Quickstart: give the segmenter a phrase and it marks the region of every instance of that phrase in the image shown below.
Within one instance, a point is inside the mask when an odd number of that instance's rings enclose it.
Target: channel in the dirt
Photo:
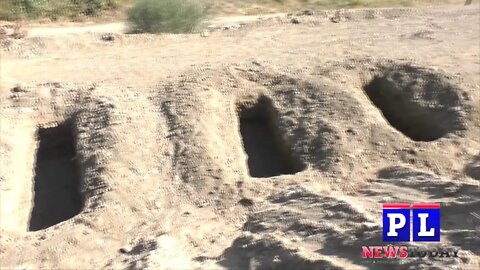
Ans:
[[[112,107],[99,97],[90,94],[92,87],[53,83],[32,86],[18,86],[12,89],[9,99],[5,100],[2,119],[1,140],[6,150],[2,159],[3,164],[2,177],[3,181],[1,210],[2,216],[1,228],[10,231],[40,231],[64,222],[71,222],[72,218],[85,211],[91,211],[98,207],[103,199],[103,195],[108,189],[107,181],[101,173],[108,161],[105,155],[105,149],[111,149],[115,142],[110,129],[113,116]]]

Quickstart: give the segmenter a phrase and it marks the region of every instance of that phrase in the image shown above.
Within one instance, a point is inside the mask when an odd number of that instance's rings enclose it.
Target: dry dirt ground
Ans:
[[[132,35],[83,32],[3,41],[1,50],[0,189],[0,266],[5,269],[68,268],[93,269],[480,269],[480,256],[480,8],[476,5],[468,7],[445,7],[414,9],[374,9],[331,11],[299,16],[297,25],[286,15],[228,27],[211,27],[207,35]],[[361,245],[382,245],[381,202],[440,202],[442,206],[441,243],[411,243],[418,246],[458,246],[460,258],[414,258],[403,260],[362,260]]]

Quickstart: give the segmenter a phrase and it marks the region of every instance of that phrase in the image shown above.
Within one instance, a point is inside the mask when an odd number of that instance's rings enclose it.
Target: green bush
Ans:
[[[162,32],[171,33],[178,33],[191,32],[198,23],[199,23],[206,13],[208,7],[205,2],[196,0],[139,0],[128,12],[128,19],[130,26],[131,32],[136,33],[146,32],[151,33],[158,33]]]

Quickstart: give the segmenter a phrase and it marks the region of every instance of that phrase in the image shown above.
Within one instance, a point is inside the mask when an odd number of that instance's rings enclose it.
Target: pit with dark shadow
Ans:
[[[240,131],[243,143],[244,149],[248,157],[248,166],[249,172],[252,177],[261,178],[276,176],[286,174],[294,174],[305,169],[305,165],[297,158],[293,155],[292,151],[284,139],[278,125],[278,113],[275,109],[271,100],[262,95],[259,99],[249,103],[242,104],[238,106],[238,111],[240,126]]]
[[[396,129],[414,141],[433,141],[443,137],[448,133],[463,129],[462,120],[457,111],[451,109],[459,105],[458,97],[450,84],[435,74],[423,74],[419,70],[417,74],[413,73],[392,72],[379,76],[374,77],[369,83],[364,86],[364,91],[375,106],[380,110],[387,121]]]
[[[44,229],[69,219],[78,214],[81,210],[83,206],[82,197],[79,190],[80,180],[79,169],[76,160],[75,139],[73,129],[70,122],[65,122],[56,127],[39,129],[37,134],[38,144],[35,167],[34,188],[34,196],[32,210],[29,222],[29,231],[36,231]]]

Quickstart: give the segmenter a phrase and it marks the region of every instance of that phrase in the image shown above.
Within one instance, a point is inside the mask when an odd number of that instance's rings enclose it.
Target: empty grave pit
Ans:
[[[447,81],[443,76],[409,66],[397,70],[389,71],[375,77],[365,85],[363,89],[371,101],[381,112],[390,125],[414,141],[433,141],[443,137],[449,133],[464,129],[464,125],[463,120],[458,110],[459,106],[459,98],[454,86]]]
[[[28,226],[28,231],[36,231],[44,229],[69,219],[73,217],[79,213],[83,206],[82,196],[79,190],[80,180],[79,168],[76,159],[75,139],[74,132],[71,121],[67,121],[58,125],[59,126],[38,129],[37,134],[38,145],[36,155],[34,173],[34,193],[32,202],[33,204]]]
[[[295,174],[305,169],[305,165],[297,158],[293,154],[291,149],[284,139],[278,125],[278,114],[273,105],[272,101],[267,96],[262,96],[255,100],[236,105],[239,119],[239,127],[243,145],[245,151],[248,159],[247,163],[250,176],[257,178],[264,178],[287,174]]]

